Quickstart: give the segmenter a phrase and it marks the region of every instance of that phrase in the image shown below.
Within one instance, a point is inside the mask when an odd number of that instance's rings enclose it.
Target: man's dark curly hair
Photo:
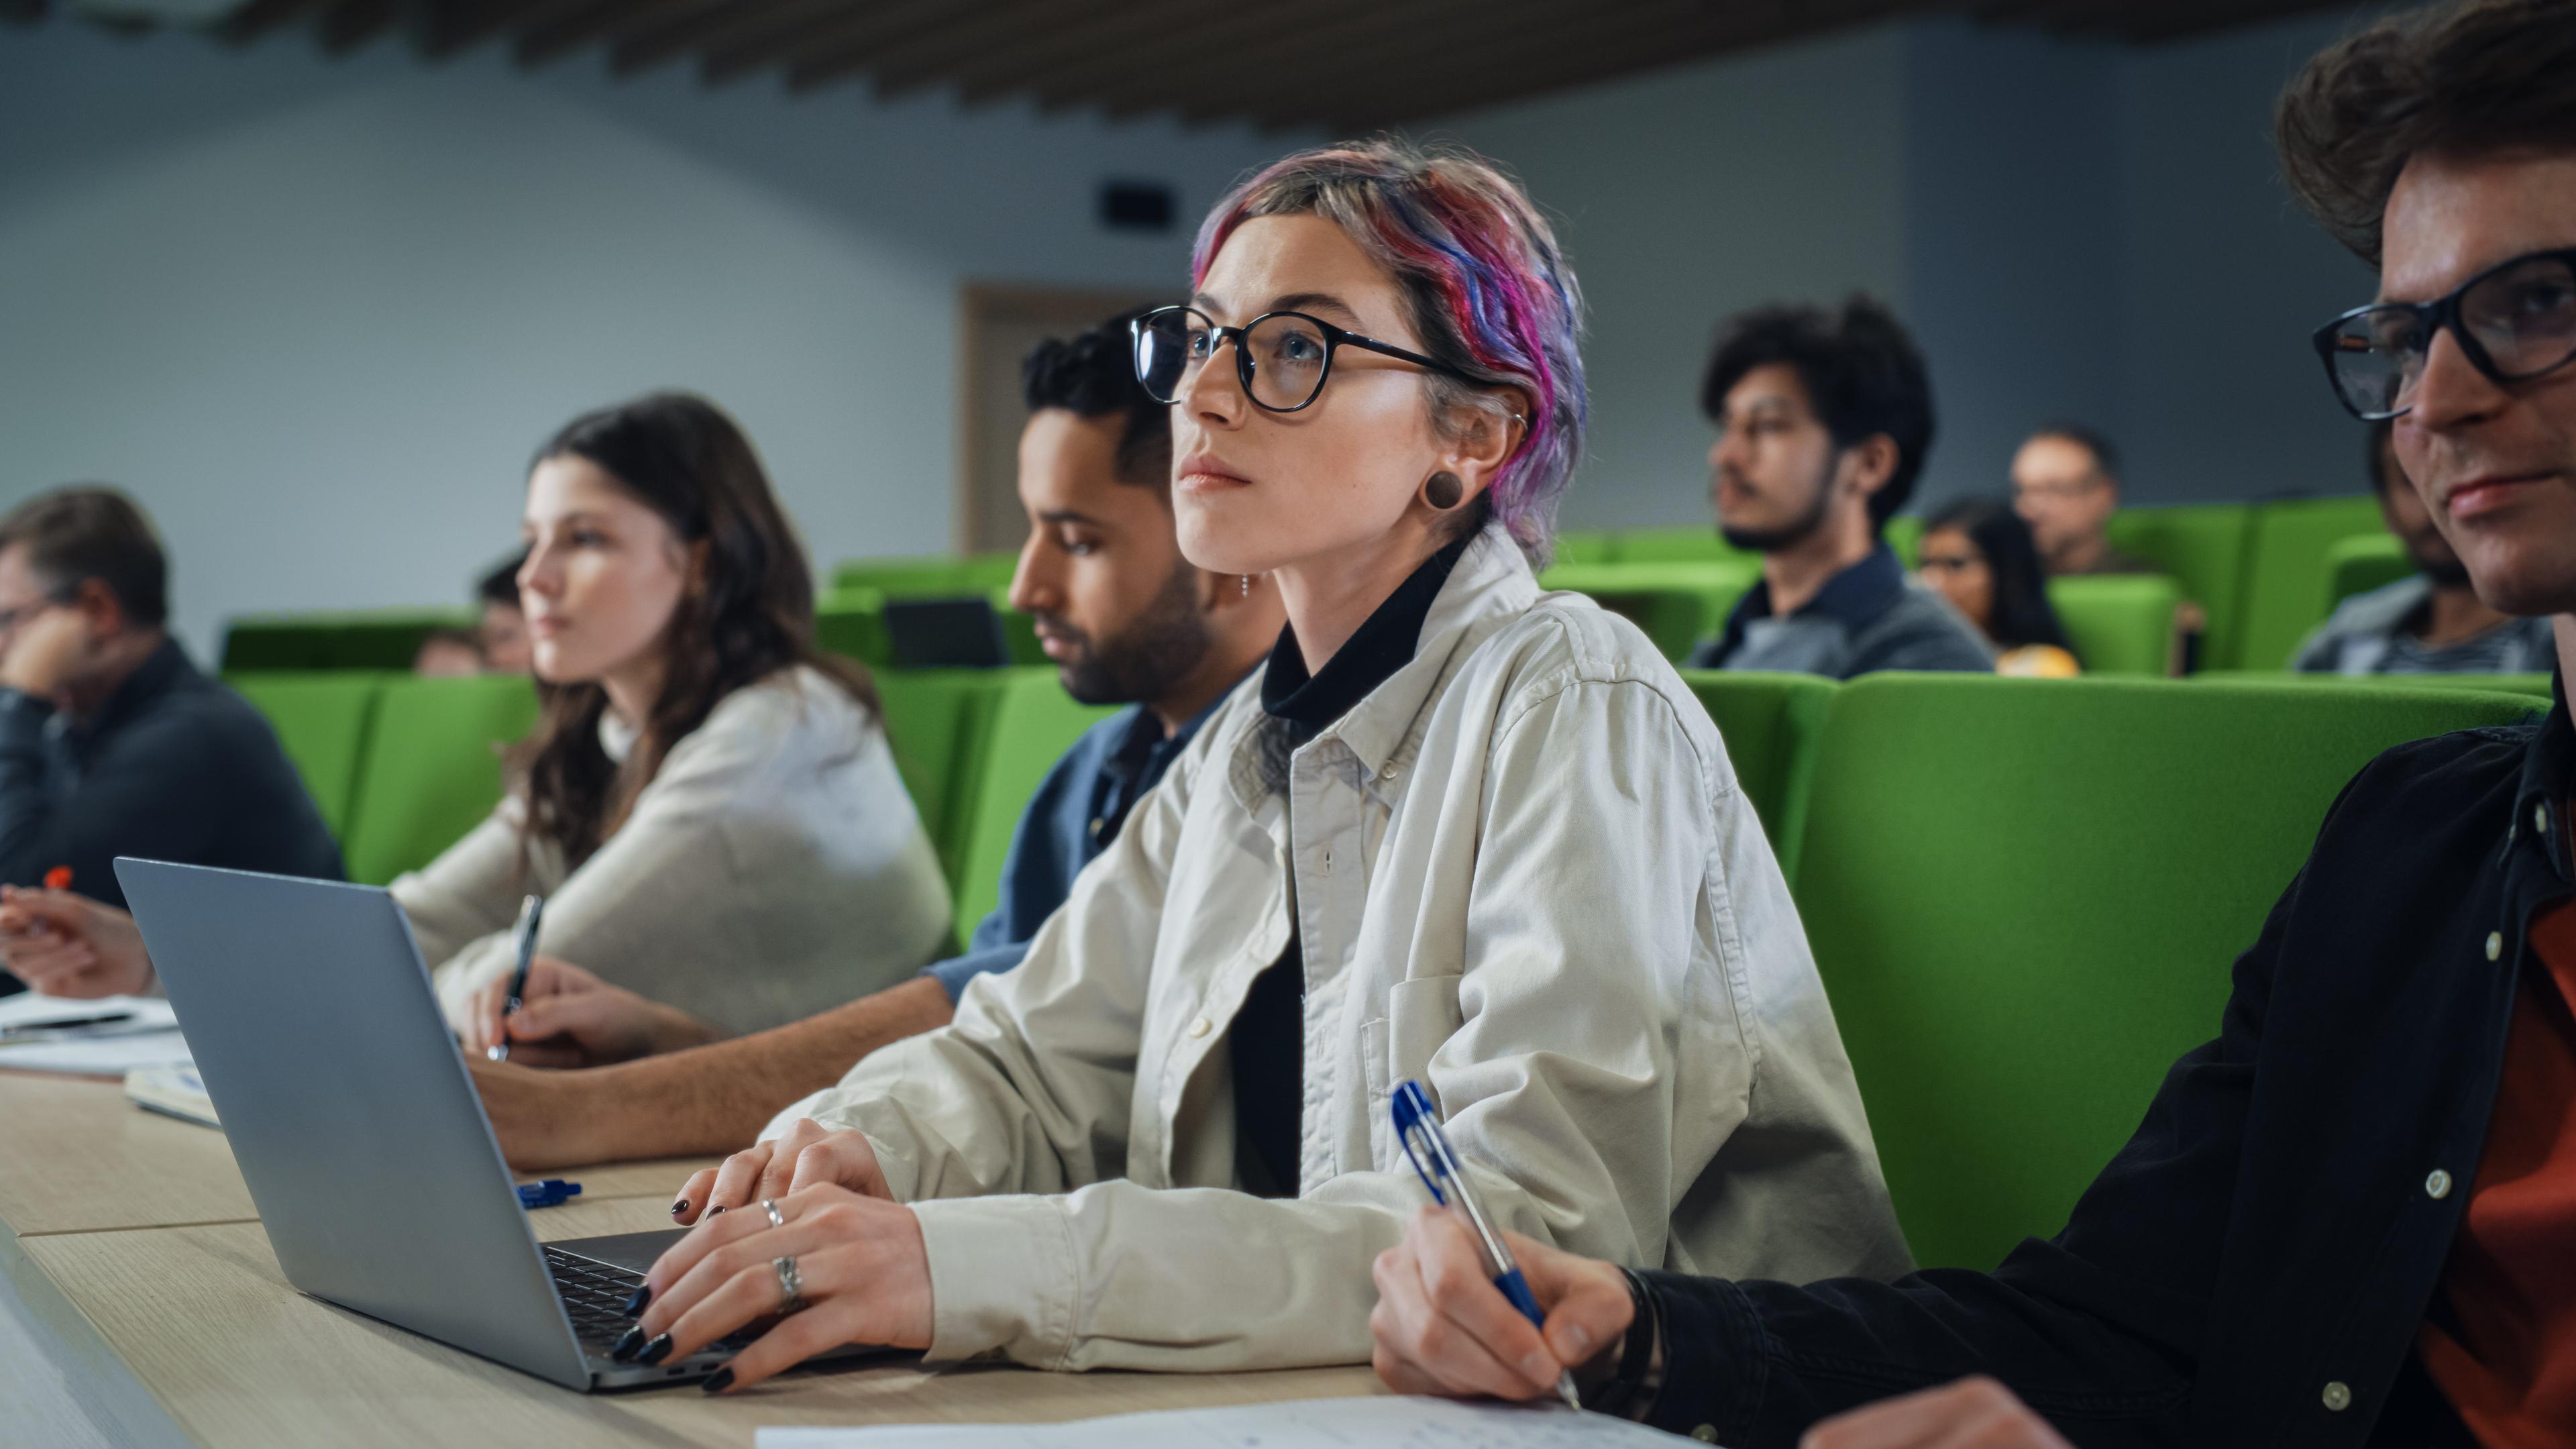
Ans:
[[[1171,460],[1170,409],[1147,396],[1136,378],[1129,323],[1148,309],[1140,308],[1111,318],[1069,339],[1051,339],[1041,342],[1022,360],[1023,399],[1030,412],[1061,407],[1089,420],[1123,414],[1127,420],[1116,457],[1120,479],[1136,485],[1169,488]]]
[[[2289,187],[2332,235],[2374,267],[2380,261],[2382,216],[2393,187],[2409,159],[2420,153],[2483,157],[2517,150],[2576,151],[2576,0],[2470,0],[2400,13],[2373,24],[2314,57],[2286,88],[2276,110],[2275,135]]]
[[[1853,296],[1836,315],[1812,306],[1771,306],[1737,315],[1723,329],[1701,390],[1703,411],[1713,420],[1722,420],[1726,394],[1754,368],[1784,363],[1796,371],[1818,417],[1840,448],[1850,448],[1883,433],[1897,446],[1898,460],[1889,481],[1869,499],[1872,525],[1879,528],[1910,499],[1934,435],[1934,413],[1925,360],[1910,335],[1887,308],[1866,296]]]

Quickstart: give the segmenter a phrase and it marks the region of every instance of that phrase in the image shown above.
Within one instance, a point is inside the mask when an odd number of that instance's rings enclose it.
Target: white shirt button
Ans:
[[[2333,1412],[2340,1412],[2351,1406],[2352,1396],[2349,1386],[2340,1381],[2330,1381],[2324,1386],[2321,1397],[2324,1407]]]
[[[1381,780],[1392,780],[1397,777],[1398,769],[1394,764],[1390,763],[1381,770],[1380,775]]]
[[[1193,1038],[1204,1038],[1213,1028],[1213,1024],[1208,1018],[1200,1017],[1193,1020],[1187,1027],[1187,1034]]]
[[[2549,829],[2547,808],[2545,804],[2535,805],[2534,821],[2536,830],[2545,836]]]
[[[2486,939],[2485,946],[2486,958],[2491,962],[2498,961],[2502,953],[2503,939],[2500,932],[2491,932]]]
[[[1691,1432],[1691,1439],[1703,1443],[1712,1444],[1716,1443],[1716,1432],[1712,1424],[1702,1424],[1695,1427]]]
[[[2436,1169],[2426,1178],[2425,1191],[2431,1199],[2440,1200],[2446,1198],[2452,1188],[2453,1178],[2444,1170]]]

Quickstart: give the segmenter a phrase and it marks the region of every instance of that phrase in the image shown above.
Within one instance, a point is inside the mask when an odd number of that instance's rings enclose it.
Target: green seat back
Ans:
[[[1716,635],[1736,601],[1759,578],[1758,565],[1742,558],[1691,562],[1633,563],[1602,565],[1557,565],[1539,577],[1542,587],[1580,592],[1636,623],[1667,659],[1682,660],[1699,640]]]
[[[2088,673],[2163,676],[2171,672],[2175,613],[2181,597],[2176,581],[2159,575],[2107,575],[2055,579],[2047,585],[2051,603]]]
[[[1618,561],[1617,540],[1614,534],[1604,531],[1561,532],[1555,536],[1553,561],[1558,564],[1604,564]]]
[[[225,681],[267,718],[333,836],[344,838],[384,679],[381,675],[356,671],[233,673]]]
[[[870,590],[887,597],[934,597],[982,593],[987,586],[976,581],[964,561],[948,556],[929,555],[844,561],[833,569],[831,591]]]
[[[981,590],[1006,591],[1016,573],[1019,555],[1016,551],[999,551],[969,555],[958,562],[965,581]]]
[[[2121,509],[2110,518],[2105,532],[2114,549],[2152,563],[2180,584],[2183,598],[2199,605],[2206,619],[2201,650],[2202,661],[2216,668],[2232,662],[2242,610],[2245,561],[2254,509],[2240,503]]]
[[[1893,548],[1902,564],[1909,570],[1917,566],[1919,558],[1919,546],[1924,528],[1924,519],[1918,516],[1900,514],[1887,520],[1882,529],[1882,538]]]
[[[1760,819],[1785,875],[1794,882],[1816,756],[1828,707],[1840,685],[1819,676],[1773,672],[1693,670],[1682,675],[1716,725],[1742,791]]]
[[[1832,699],[1815,770],[1795,894],[1864,1099],[1898,1214],[1920,1264],[1991,1269],[2021,1237],[2058,1232],[2077,1197],[2132,1132],[2172,1060],[2217,1033],[2232,966],[2304,859],[2328,804],[2375,754],[2408,739],[2524,718],[2532,702],[2503,695],[2104,679],[2056,681],[1881,673],[1845,685]]]
[[[2383,532],[2343,538],[2329,546],[2326,557],[2328,583],[2325,603],[2329,615],[2344,599],[2400,581],[2418,572],[2402,543],[2394,535]]]
[[[883,620],[884,596],[871,588],[835,589],[819,598],[816,605],[816,644],[825,651],[863,662],[873,671],[889,667],[893,664],[891,644]]]
[[[398,678],[383,683],[344,839],[344,855],[352,880],[379,885],[428,862],[483,820],[500,800],[503,786],[502,752],[532,729],[539,709],[532,681],[516,675],[461,679]]]
[[[2496,692],[2530,696],[2545,703],[2552,698],[2552,677],[2549,673],[2499,674],[2399,674],[2349,676],[2333,673],[2303,673],[2287,671],[2238,670],[2234,671],[2205,671],[2192,677],[2195,682],[2275,683],[2306,686],[2411,689],[2444,692]]]
[[[974,790],[999,690],[1010,681],[1011,671],[991,669],[882,669],[874,673],[897,766],[954,892],[962,875]]]
[[[300,617],[242,618],[228,621],[219,667],[226,676],[238,673],[311,671],[329,668],[328,629]]]
[[[1622,564],[1716,561],[1742,557],[1717,534],[1713,524],[1623,530],[1615,536],[1613,561]]]
[[[1011,607],[1007,585],[989,590],[990,602],[998,615],[1002,627],[1008,661],[1012,666],[1052,668],[1052,663],[1044,653],[1034,629],[1034,618]]]
[[[2375,497],[2365,495],[2347,498],[2290,501],[2265,505],[2256,510],[2246,564],[2243,619],[2239,646],[2231,657],[2211,661],[2216,665],[2263,669],[2285,668],[2301,641],[2326,617],[2330,577],[2328,554],[2338,540],[2386,531]]]
[[[229,623],[220,666],[225,673],[262,671],[332,669],[410,670],[423,640],[436,629],[472,629],[478,620],[474,611],[460,608],[402,608],[394,609],[243,617]]]
[[[1041,781],[1085,730],[1115,712],[1115,707],[1082,706],[1066,693],[1053,669],[1014,669],[996,694],[992,720],[984,741],[982,766],[974,781],[960,875],[955,884],[957,933],[962,942],[999,903],[1001,874],[1016,827]]]

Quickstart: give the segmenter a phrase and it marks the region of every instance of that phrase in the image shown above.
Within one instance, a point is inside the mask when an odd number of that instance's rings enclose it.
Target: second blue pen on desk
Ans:
[[[1476,1235],[1494,1285],[1533,1325],[1543,1329],[1546,1316],[1504,1242],[1469,1185],[1462,1165],[1444,1132],[1438,1110],[1419,1083],[1409,1079],[1398,1084],[1389,1100],[1394,1124],[1408,1157],[1437,1205],[1463,1208]],[[1579,1411],[1582,1406],[1569,1371],[1561,1370],[1556,1388],[1568,1406]]]

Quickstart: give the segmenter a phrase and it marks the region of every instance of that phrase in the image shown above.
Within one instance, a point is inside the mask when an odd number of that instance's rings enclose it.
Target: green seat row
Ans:
[[[340,841],[350,879],[377,885],[425,864],[488,815],[502,794],[502,753],[532,729],[539,709],[533,683],[521,676],[421,680],[405,673],[340,669],[325,671],[229,673],[226,680],[267,716],[329,827]]]
[[[986,596],[1001,619],[1008,663],[1023,666],[1040,666],[1048,663],[1035,632],[1034,619],[1010,607],[1007,586],[962,590],[958,595],[891,595],[870,587],[840,587],[818,599],[816,610],[816,641],[825,650],[859,660],[874,669],[896,668],[893,645],[884,625],[884,608],[889,598]]]
[[[219,664],[224,673],[329,670],[410,670],[423,639],[438,629],[471,628],[478,622],[474,611],[457,608],[408,608],[400,609],[245,616],[229,621]]]
[[[2171,1061],[2217,1032],[2233,965],[2296,870],[2335,794],[2372,756],[2407,739],[2527,718],[2541,703],[2527,694],[2348,682],[2335,690],[2268,681],[2020,680],[1958,675],[1878,674],[1844,685],[1793,677],[1701,672],[1685,676],[1718,723],[1744,790],[1779,852],[1856,1075],[1900,1220],[1920,1264],[1991,1269],[2022,1236],[2054,1234],[2084,1188],[2132,1132]]]

